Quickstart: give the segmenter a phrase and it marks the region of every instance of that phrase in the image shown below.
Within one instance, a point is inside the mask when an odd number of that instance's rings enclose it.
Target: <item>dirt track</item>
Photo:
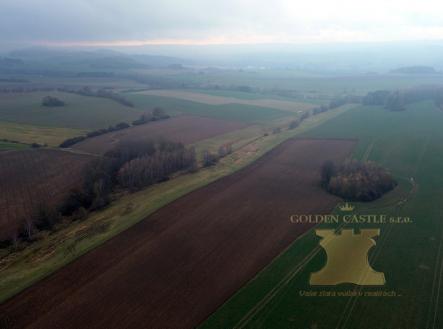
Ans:
[[[339,199],[323,192],[318,186],[318,173],[320,165],[326,160],[342,161],[354,146],[354,141],[332,140],[292,140],[284,143],[247,168],[187,195],[158,211],[143,221],[126,231],[0,306],[0,320],[6,328],[101,328],[105,329],[116,328],[192,328],[202,321],[310,226],[289,224],[289,215],[296,213],[328,213]]]
[[[194,116],[181,116],[150,123],[111,133],[88,139],[73,146],[74,149],[90,153],[102,154],[111,149],[114,145],[120,141],[137,140],[156,138],[164,138],[186,144],[192,143],[245,127],[245,125],[241,123]]]

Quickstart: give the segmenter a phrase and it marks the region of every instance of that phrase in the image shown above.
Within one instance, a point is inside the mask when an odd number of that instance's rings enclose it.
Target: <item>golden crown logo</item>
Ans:
[[[348,212],[352,211],[356,208],[350,204],[346,202],[344,205],[339,206],[339,208],[341,211]]]

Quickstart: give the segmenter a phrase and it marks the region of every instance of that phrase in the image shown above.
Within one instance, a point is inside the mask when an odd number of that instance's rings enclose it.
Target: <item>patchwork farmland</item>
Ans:
[[[291,225],[288,217],[295,212],[329,213],[339,199],[324,192],[319,186],[318,169],[326,159],[342,162],[353,149],[355,141],[349,140],[315,140],[289,140],[271,151],[250,166],[187,195],[170,204],[106,243],[6,302],[0,306],[3,323],[9,328],[45,328],[52,327],[77,328],[86,322],[90,328],[102,327],[111,328],[138,328],[142,322],[146,327],[159,328],[191,328],[196,326],[299,236],[312,227]]]
[[[340,48],[329,44],[324,49],[302,45],[288,52],[280,45],[270,45],[270,52],[261,53],[261,46],[232,45],[233,53],[218,44],[196,56],[206,46],[185,47],[190,58],[157,56],[171,46],[128,47],[125,52],[88,49],[25,49],[0,54],[0,329],[118,329],[122,328],[177,329],[443,329],[442,303],[443,267],[443,129],[443,66],[437,41],[425,47],[417,42],[410,53],[397,45],[373,52],[372,46]],[[384,216],[395,221],[384,224],[290,222],[291,215],[343,215]],[[327,245],[316,229],[344,229],[359,235],[363,229],[373,229],[372,241],[349,235],[346,243]],[[365,275],[373,270],[385,278],[365,287]],[[334,273],[324,281],[311,280],[311,273]],[[406,61],[416,61],[412,67],[393,67]],[[423,54],[416,58],[413,53],[422,46]],[[143,48],[154,53],[141,55]],[[130,54],[137,47],[141,54]],[[409,218],[406,225],[398,219]]]

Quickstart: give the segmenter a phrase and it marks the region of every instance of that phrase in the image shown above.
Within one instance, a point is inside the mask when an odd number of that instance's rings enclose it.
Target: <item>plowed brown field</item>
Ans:
[[[193,116],[180,116],[165,120],[154,122],[107,134],[88,139],[73,146],[74,149],[96,154],[102,154],[109,150],[117,143],[121,141],[127,141],[148,139],[157,138],[163,138],[186,144],[192,143],[245,127],[245,124],[229,121]]]
[[[0,320],[5,328],[89,328],[156,328],[160,329],[177,328],[183,329],[192,328],[201,322],[301,234],[312,226],[290,224],[289,217],[295,213],[328,213],[339,200],[323,191],[319,186],[319,168],[325,160],[342,161],[351,151],[355,141],[343,140],[289,140],[273,150],[251,165],[231,175],[187,195],[168,205],[116,237],[18,295],[0,306]]]

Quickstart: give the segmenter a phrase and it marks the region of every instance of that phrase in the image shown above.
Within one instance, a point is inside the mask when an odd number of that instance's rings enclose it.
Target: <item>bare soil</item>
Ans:
[[[280,145],[251,165],[175,201],[119,235],[6,302],[0,305],[0,323],[5,328],[104,328],[155,328],[162,329],[177,328],[181,329],[192,328],[202,322],[224,302],[268,264],[294,240],[313,226],[305,224],[297,225],[290,223],[290,215],[300,213],[329,213],[340,199],[323,191],[319,185],[319,169],[325,160],[342,161],[351,151],[355,142],[347,140],[297,140],[293,139]]]
[[[102,154],[111,149],[113,146],[121,141],[139,140],[157,138],[163,138],[174,141],[189,144],[245,127],[246,125],[240,123],[222,120],[193,116],[179,116],[168,119],[145,124],[87,139],[84,141],[74,145],[73,148],[80,151],[97,154]]]

